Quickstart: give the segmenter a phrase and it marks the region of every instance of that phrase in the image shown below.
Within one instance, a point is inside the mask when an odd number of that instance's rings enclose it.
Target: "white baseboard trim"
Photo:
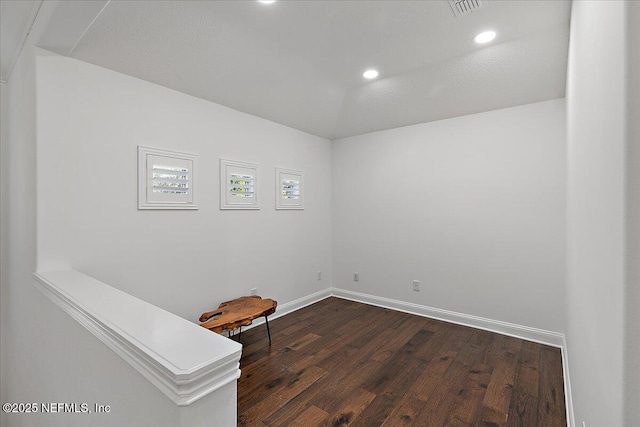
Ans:
[[[559,333],[544,330],[471,315],[451,311],[372,295],[332,287],[332,295],[341,298],[417,315],[484,330],[556,347],[561,349],[564,341],[564,335]]]
[[[544,330],[447,310],[362,293],[336,288],[328,288],[318,292],[278,306],[276,312],[268,319],[276,319],[332,296],[353,301],[390,309],[470,327],[489,331],[563,349],[566,345],[564,334]],[[264,323],[264,318],[258,318],[249,326],[243,327],[244,331]]]
[[[312,294],[277,306],[276,312],[268,318],[273,320],[286,315],[310,305],[332,296],[331,292],[331,288],[328,288]],[[242,330],[245,331],[265,323],[264,318],[257,318],[251,325],[243,327]]]

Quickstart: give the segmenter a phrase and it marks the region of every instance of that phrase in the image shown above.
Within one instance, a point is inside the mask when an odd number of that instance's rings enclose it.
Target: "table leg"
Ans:
[[[265,321],[267,329],[269,341],[270,346],[271,344],[271,338],[269,325],[268,320],[268,316],[265,315]]]

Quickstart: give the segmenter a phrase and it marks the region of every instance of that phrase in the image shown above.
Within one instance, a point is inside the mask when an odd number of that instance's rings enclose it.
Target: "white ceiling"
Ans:
[[[280,1],[267,5],[254,1],[120,1],[77,1],[64,3],[40,45],[60,53],[143,79],[320,136],[335,138],[556,98],[565,96],[570,1],[488,1],[486,6],[471,14],[455,17],[447,1]],[[499,32],[496,40],[487,46],[477,46],[471,38],[485,28]],[[381,71],[376,81],[363,81],[362,72],[371,67]],[[61,42],[55,27],[64,28],[68,37]],[[77,15],[75,30],[69,18]]]

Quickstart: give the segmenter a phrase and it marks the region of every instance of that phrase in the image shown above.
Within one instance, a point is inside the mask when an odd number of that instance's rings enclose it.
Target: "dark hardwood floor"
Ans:
[[[559,349],[489,332],[335,298],[329,298],[270,322],[273,343],[269,348],[265,326],[260,326],[242,333],[243,353],[241,361],[242,374],[238,384],[238,426],[471,426],[566,426],[561,354]]]

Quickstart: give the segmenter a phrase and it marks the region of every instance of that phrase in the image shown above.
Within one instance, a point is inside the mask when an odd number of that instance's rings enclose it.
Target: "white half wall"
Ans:
[[[565,101],[561,99],[335,140],[333,146],[333,287],[555,332],[564,333],[565,221],[566,150]],[[420,281],[420,292],[412,291],[412,280]],[[353,280],[353,272],[359,272],[359,283]]]
[[[568,118],[568,239],[567,263],[568,329],[566,333],[576,425],[599,426],[623,426],[624,341],[625,245],[625,108],[626,3],[619,1],[573,1],[572,11],[567,94]]]
[[[331,143],[327,140],[122,74],[41,50],[37,62],[38,144],[38,269],[42,271],[72,268],[189,320],[196,321],[201,313],[213,309],[222,301],[248,294],[255,287],[260,295],[276,299],[282,304],[307,296],[330,286],[331,270]],[[137,145],[198,154],[198,211],[137,210]],[[261,210],[256,211],[220,211],[219,206],[219,158],[260,164],[259,186]],[[297,211],[275,211],[275,170],[276,166],[305,172],[305,209]],[[322,271],[323,280],[317,281],[317,271]]]
[[[9,402],[38,402],[38,413],[15,413],[3,414],[3,424],[9,427],[20,426],[78,427],[89,426],[138,426],[142,427],[209,426],[212,419],[216,419],[220,426],[235,426],[236,380],[228,384],[188,406],[178,406],[135,369],[121,356],[106,346],[86,328],[28,283],[27,287],[35,293],[29,303],[39,308],[38,318],[46,320],[35,341],[31,343],[32,351],[40,354],[24,353],[19,356],[24,360],[12,365],[25,375],[14,379],[20,383],[10,386]],[[71,412],[44,413],[39,403],[49,404],[58,402],[78,404]],[[98,413],[95,409],[96,404],[109,406],[109,413]],[[92,413],[76,413],[84,402]]]

